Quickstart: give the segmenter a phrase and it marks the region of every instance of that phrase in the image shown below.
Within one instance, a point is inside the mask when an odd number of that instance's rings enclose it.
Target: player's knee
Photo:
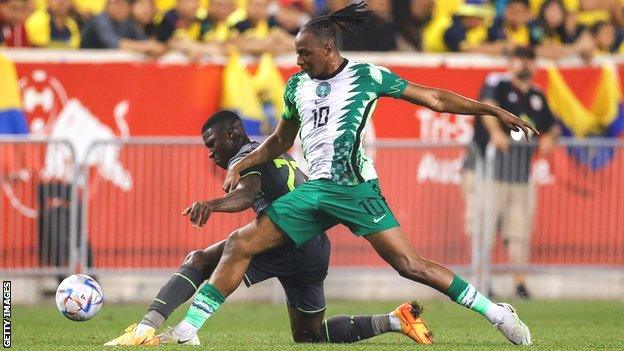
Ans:
[[[230,256],[243,257],[249,257],[253,256],[253,251],[249,244],[244,239],[240,234],[241,233],[237,230],[229,235],[226,242],[224,253]]]
[[[200,270],[201,270],[205,267],[211,263],[210,260],[210,255],[206,252],[203,250],[194,250],[189,253],[188,260],[187,262],[194,267]]]
[[[293,330],[292,335],[294,343],[321,343],[325,342],[324,338],[322,337],[320,333],[316,333],[305,329],[299,330]]]

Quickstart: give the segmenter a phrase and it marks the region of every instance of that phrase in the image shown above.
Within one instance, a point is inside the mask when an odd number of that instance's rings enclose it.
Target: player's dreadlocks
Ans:
[[[370,15],[372,11],[366,9],[366,3],[363,1],[350,5],[326,15],[324,15],[314,18],[304,25],[300,32],[309,32],[318,37],[330,40],[336,42],[337,33],[335,27],[354,36],[358,35],[349,27],[358,27],[366,29],[371,29],[371,20]]]

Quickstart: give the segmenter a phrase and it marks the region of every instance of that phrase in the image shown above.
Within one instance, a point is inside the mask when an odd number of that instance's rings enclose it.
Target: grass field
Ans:
[[[536,301],[513,303],[533,332],[534,350],[624,350],[624,302]],[[295,345],[290,338],[288,322],[284,307],[268,304],[226,304],[205,326],[199,335],[203,343],[200,349],[221,350],[364,350],[368,351],[385,350],[403,350],[416,346],[409,339],[397,334],[389,334],[351,345]],[[93,320],[81,323],[72,322],[60,315],[54,307],[13,307],[13,350],[83,350],[106,349],[100,345],[120,334],[126,326],[142,317],[145,306],[105,304],[100,314]],[[509,343],[480,316],[446,301],[425,301],[426,308],[425,317],[435,334],[437,344],[429,348],[433,350],[493,350],[518,349]],[[335,302],[330,304],[326,315],[343,314],[369,314],[392,310],[395,303]],[[169,319],[171,323],[177,322],[185,310],[186,306]],[[160,346],[164,349],[189,349],[182,346]]]

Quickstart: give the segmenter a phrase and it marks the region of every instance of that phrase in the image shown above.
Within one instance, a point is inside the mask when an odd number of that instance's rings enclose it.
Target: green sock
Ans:
[[[199,330],[202,326],[209,317],[216,312],[225,299],[219,291],[215,287],[208,283],[206,283],[198,292],[194,298],[192,303],[184,319]]]
[[[464,306],[485,316],[490,320],[490,316],[486,314],[490,307],[495,306],[495,304],[489,300],[486,296],[482,295],[473,285],[465,281],[457,275],[455,275],[447,293],[450,299],[459,304]]]

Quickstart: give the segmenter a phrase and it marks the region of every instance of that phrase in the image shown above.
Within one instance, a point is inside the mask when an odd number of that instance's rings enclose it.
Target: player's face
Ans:
[[[210,127],[203,135],[202,138],[205,145],[209,150],[209,157],[219,168],[226,169],[231,158],[234,154],[233,149],[233,144],[230,131],[226,130],[217,131]]]
[[[297,57],[297,65],[312,78],[332,72],[325,72],[325,70],[331,49],[324,45],[313,34],[305,32],[300,32],[295,39],[295,45]]]

